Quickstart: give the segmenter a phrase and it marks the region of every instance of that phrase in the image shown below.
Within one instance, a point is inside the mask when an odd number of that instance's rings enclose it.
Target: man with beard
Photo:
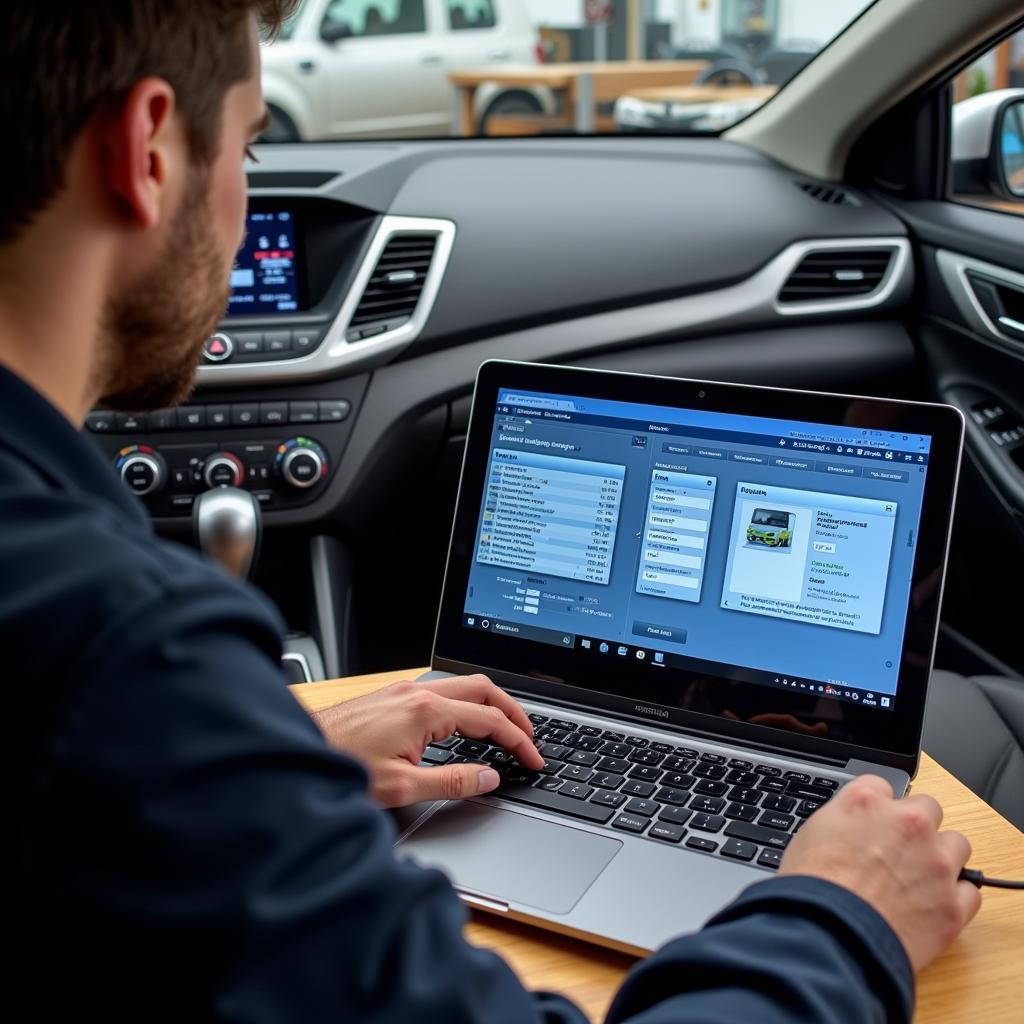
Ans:
[[[462,907],[442,875],[393,858],[393,831],[379,806],[474,795],[495,788],[497,775],[477,765],[418,767],[426,742],[455,732],[494,739],[531,769],[540,762],[523,708],[483,677],[401,684],[310,718],[291,696],[279,672],[280,620],[263,599],[183,548],[156,539],[142,507],[78,430],[94,404],[133,410],[172,406],[188,394],[202,343],[221,315],[247,203],[243,158],[267,117],[260,94],[257,17],[272,29],[290,12],[290,0],[7,0],[0,8],[6,186],[0,196],[0,644],[13,710],[8,766],[9,993],[19,1019],[304,1021],[580,1022],[579,1010],[557,996],[528,994],[502,960],[462,941]],[[848,786],[802,830],[788,850],[779,876],[754,885],[699,934],[670,943],[633,972],[614,1004],[611,1020],[821,1022],[910,1019],[914,971],[931,961],[978,910],[978,890],[956,879],[970,852],[962,835],[938,831],[942,810],[926,796],[895,802],[885,782],[867,777]]]

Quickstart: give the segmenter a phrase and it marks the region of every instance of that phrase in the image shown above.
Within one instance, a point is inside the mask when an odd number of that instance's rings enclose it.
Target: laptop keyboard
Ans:
[[[482,741],[454,735],[427,747],[421,763],[429,765],[478,761],[497,770],[503,781],[491,795],[657,842],[746,862],[770,870],[777,868],[787,844],[806,819],[841,787],[837,780],[685,746],[680,746],[532,712],[536,746],[546,761],[540,771],[527,771],[506,751]]]

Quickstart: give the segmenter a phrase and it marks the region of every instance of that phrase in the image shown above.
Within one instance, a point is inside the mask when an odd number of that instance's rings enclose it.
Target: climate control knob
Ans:
[[[146,496],[159,490],[167,480],[166,465],[162,457],[154,449],[144,445],[133,445],[121,449],[115,462],[115,466],[124,483],[138,496]]]
[[[245,476],[245,468],[241,460],[231,452],[221,451],[213,454],[207,458],[203,466],[202,475],[203,480],[207,487],[212,489],[218,487],[237,487],[241,485]]]
[[[300,489],[307,489],[314,486],[327,476],[328,466],[326,454],[319,444],[309,438],[299,437],[290,439],[278,446],[276,458],[277,470],[283,480],[291,486]]]

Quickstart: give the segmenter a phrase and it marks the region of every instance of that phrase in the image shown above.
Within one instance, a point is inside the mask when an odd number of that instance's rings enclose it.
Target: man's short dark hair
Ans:
[[[0,194],[0,244],[12,241],[64,186],[66,165],[75,141],[98,106],[124,96],[138,80],[151,76],[163,78],[174,88],[194,159],[209,164],[216,154],[224,98],[228,88],[251,73],[247,18],[255,12],[265,33],[274,33],[294,11],[299,0],[0,0],[0,64],[5,76],[0,92],[0,129],[4,136],[4,186]]]

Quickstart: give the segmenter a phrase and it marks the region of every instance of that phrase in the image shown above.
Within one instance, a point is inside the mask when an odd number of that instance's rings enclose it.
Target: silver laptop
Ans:
[[[795,831],[849,779],[866,772],[884,776],[902,796],[916,770],[927,682],[932,663],[962,439],[962,417],[951,407],[496,361],[479,371],[432,661],[435,675],[485,672],[527,707],[545,768],[531,773],[485,739],[451,736],[426,749],[424,763],[478,760],[499,769],[503,782],[494,795],[459,803],[422,805],[405,814],[398,852],[445,871],[464,899],[475,907],[639,954],[698,927],[748,885],[773,873]]]

